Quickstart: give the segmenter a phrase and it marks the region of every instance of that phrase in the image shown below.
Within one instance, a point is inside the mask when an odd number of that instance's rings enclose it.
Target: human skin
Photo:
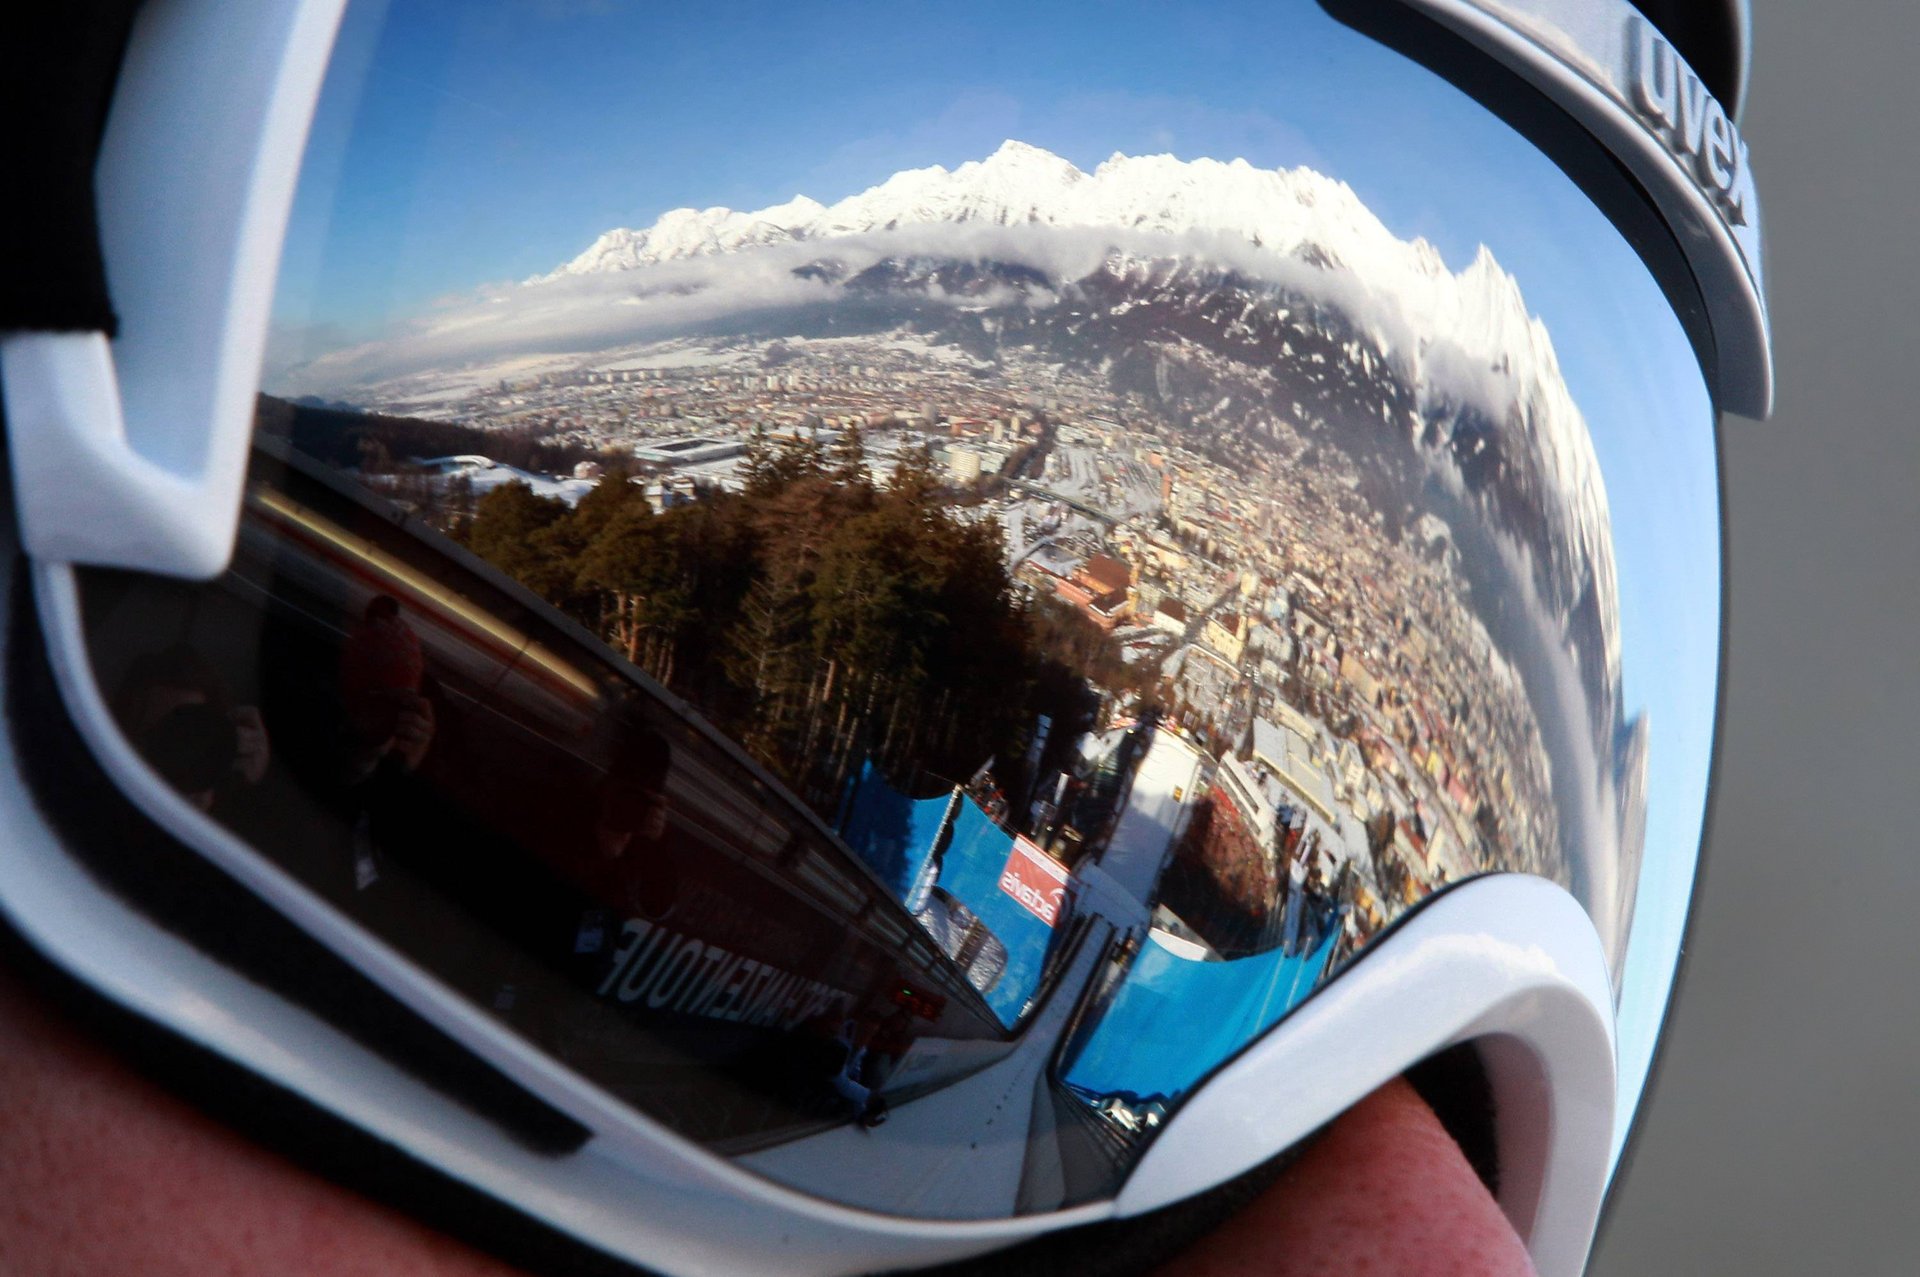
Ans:
[[[1160,1273],[1159,1277],[1337,1277],[1521,1277],[1534,1271],[1522,1242],[1460,1149],[1408,1082],[1396,1078],[1340,1117],[1264,1194]]]
[[[235,1134],[151,1083],[70,1026],[0,969],[0,1272],[12,1277],[253,1277],[257,1274],[346,1277],[401,1273],[426,1277],[504,1277],[517,1271],[393,1210],[303,1170]],[[1532,1272],[1524,1247],[1439,1121],[1405,1082],[1395,1080],[1340,1118],[1268,1191],[1163,1273],[1164,1277],[1305,1277],[1315,1274],[1518,1275]]]

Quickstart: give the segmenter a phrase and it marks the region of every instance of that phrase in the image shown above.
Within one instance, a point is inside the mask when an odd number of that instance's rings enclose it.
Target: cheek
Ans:
[[[150,1273],[159,1277],[212,1273],[299,1273],[306,1277],[395,1272],[444,1277],[508,1277],[509,1269],[408,1219],[308,1173],[239,1137],[136,1075],[95,1044],[51,1017],[0,968],[0,1226],[0,1273]]]
[[[1164,1272],[1164,1277],[1212,1277],[1256,1273],[1269,1277],[1307,1277],[1319,1274],[1459,1274],[1463,1277],[1521,1277],[1534,1271],[1520,1238],[1435,1116],[1404,1081],[1394,1080],[1344,1115],[1248,1208]]]

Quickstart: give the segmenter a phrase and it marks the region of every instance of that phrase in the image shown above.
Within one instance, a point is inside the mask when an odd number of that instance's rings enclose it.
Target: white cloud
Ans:
[[[289,393],[341,393],[391,377],[517,354],[591,352],[624,342],[667,337],[719,321],[834,300],[843,293],[837,285],[794,273],[797,267],[830,260],[849,276],[885,258],[926,256],[1002,262],[1034,268],[1058,283],[1083,278],[1115,251],[1143,258],[1179,257],[1241,272],[1248,277],[1303,292],[1340,308],[1393,350],[1413,350],[1414,334],[1394,299],[1378,297],[1350,272],[1328,270],[1262,250],[1237,237],[1203,232],[1173,235],[1094,228],[930,224],[891,231],[774,246],[654,265],[636,270],[567,277],[539,283],[487,285],[460,299],[442,299],[430,312],[396,324],[377,340],[339,347],[313,358],[323,333],[276,333],[276,348],[287,354],[270,364],[269,387]],[[1010,291],[990,296],[944,299],[955,305],[1003,304],[1016,299]],[[1055,296],[1042,290],[1031,304],[1049,305]],[[309,358],[297,366],[292,356],[304,351]]]

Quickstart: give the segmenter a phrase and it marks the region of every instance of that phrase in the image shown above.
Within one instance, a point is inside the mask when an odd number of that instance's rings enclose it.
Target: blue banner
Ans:
[[[964,800],[955,821],[952,839],[944,858],[938,885],[954,898],[967,906],[1007,949],[1006,967],[985,998],[1004,1024],[1012,1026],[1038,987],[1054,930],[999,886],[1015,839],[996,825],[971,798]]]
[[[1004,967],[998,965],[998,951],[976,969],[976,983],[992,982],[983,995],[1003,1024],[1012,1027],[1038,987],[1055,931],[1000,886],[1015,841],[970,797],[959,801],[934,884],[973,916],[1004,949]],[[942,825],[953,799],[950,795],[915,800],[894,789],[869,761],[845,804],[841,827],[845,842],[909,908],[920,909],[929,902],[914,898],[939,847]],[[936,940],[959,942],[942,927],[932,927]]]
[[[874,871],[900,901],[907,903],[935,850],[936,840],[951,798],[948,794],[916,801],[893,788],[869,761],[864,767],[846,806],[840,829],[847,845]]]
[[[1337,926],[1310,952],[1290,957],[1280,950],[1227,961],[1204,961],[1182,957],[1148,939],[1104,1012],[1070,1049],[1062,1077],[1070,1087],[1093,1096],[1122,1095],[1133,1101],[1177,1098],[1232,1054],[1270,1027],[1311,992],[1324,972],[1338,933]]]

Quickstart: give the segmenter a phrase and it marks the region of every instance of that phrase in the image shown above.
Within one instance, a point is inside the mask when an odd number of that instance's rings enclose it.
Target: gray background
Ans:
[[[1920,417],[1914,407],[1920,360],[1920,7],[1907,0],[1755,0],[1754,89],[1744,123],[1765,212],[1780,387],[1775,418],[1764,425],[1731,418],[1724,429],[1730,601],[1726,706],[1706,857],[1683,982],[1643,1126],[1594,1256],[1593,1273],[1920,1273],[1920,817],[1920,643]]]

